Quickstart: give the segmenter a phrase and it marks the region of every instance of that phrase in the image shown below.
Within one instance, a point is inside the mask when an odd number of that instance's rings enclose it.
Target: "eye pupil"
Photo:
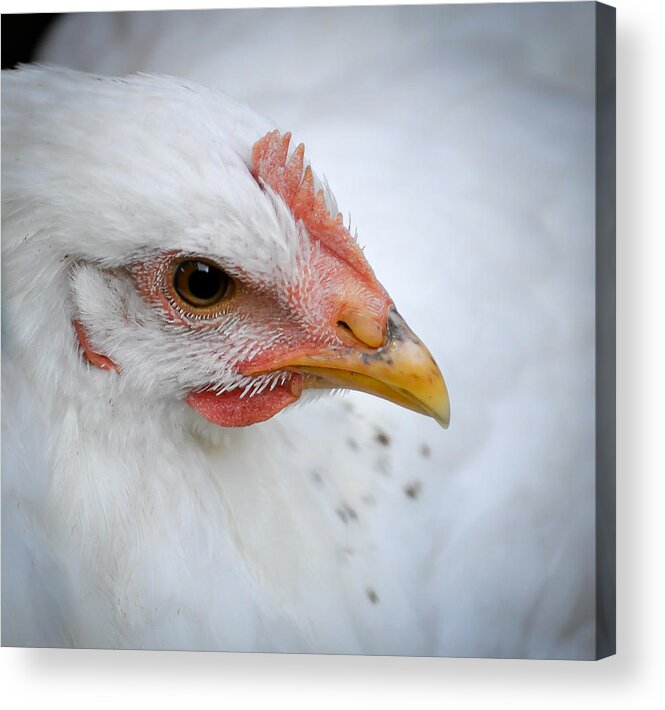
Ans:
[[[175,290],[179,297],[189,305],[198,308],[207,308],[215,305],[224,299],[230,289],[230,279],[226,273],[214,265],[202,261],[189,260],[178,263],[174,276],[174,284]]]
[[[216,269],[211,269],[208,265],[199,262],[189,278],[189,288],[192,294],[197,298],[201,300],[208,300],[215,296],[219,291],[222,278],[222,272]]]

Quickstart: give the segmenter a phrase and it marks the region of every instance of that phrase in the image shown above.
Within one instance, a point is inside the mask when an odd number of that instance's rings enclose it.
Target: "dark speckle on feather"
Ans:
[[[417,499],[422,489],[422,485],[420,481],[416,481],[416,482],[409,484],[404,487],[404,492],[406,496],[412,499]]]
[[[388,446],[390,443],[390,438],[386,433],[379,429],[376,434],[375,438],[378,443],[384,446]]]
[[[359,449],[357,442],[352,438],[347,438],[347,443],[350,449],[356,451]]]
[[[338,515],[344,524],[348,524],[351,521],[357,521],[358,517],[357,512],[347,503],[342,503],[336,510],[337,515]]]
[[[367,588],[366,590],[366,594],[369,600],[372,604],[376,604],[379,602],[379,598],[375,590],[371,588]]]
[[[423,458],[429,458],[431,454],[431,451],[428,445],[423,443],[421,447],[420,448],[420,453]]]

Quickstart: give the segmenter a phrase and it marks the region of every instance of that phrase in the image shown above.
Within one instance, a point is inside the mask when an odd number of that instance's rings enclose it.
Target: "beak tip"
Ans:
[[[432,359],[432,364],[436,371],[429,402],[428,401],[427,412],[443,429],[448,429],[450,424],[451,412],[450,399],[448,389],[445,381],[436,363]]]
[[[450,405],[447,399],[444,407],[439,408],[439,410],[430,414],[435,420],[442,428],[447,430],[449,427],[451,414],[450,413]]]

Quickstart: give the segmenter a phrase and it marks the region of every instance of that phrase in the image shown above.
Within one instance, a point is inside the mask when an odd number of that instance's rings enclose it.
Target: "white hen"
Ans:
[[[289,141],[247,109],[222,95],[193,85],[152,77],[112,80],[65,70],[22,69],[4,76],[3,254],[9,280],[5,305],[9,327],[7,400],[15,404],[30,395],[35,413],[20,418],[20,429],[6,441],[12,456],[26,428],[40,429],[45,437],[30,448],[46,457],[43,463],[23,454],[9,462],[9,504],[30,505],[33,497],[12,487],[39,486],[47,507],[23,526],[42,539],[33,546],[49,558],[49,570],[63,586],[53,606],[30,594],[19,600],[20,575],[11,581],[6,603],[9,642],[43,644],[55,621],[63,619],[59,644],[154,647],[362,650],[350,594],[376,601],[376,593],[337,573],[335,559],[343,549],[338,519],[356,515],[349,507],[330,510],[327,531],[317,493],[297,494],[307,470],[288,467],[299,437],[273,431],[241,434],[223,430],[263,422],[300,398],[304,391],[345,387],[367,391],[433,416],[447,427],[449,415],[446,387],[429,353],[402,321],[336,211],[328,189],[320,189],[300,146],[288,157]],[[29,638],[22,621],[13,632],[13,610],[40,623]],[[38,482],[34,469],[44,468],[45,479]],[[396,592],[395,604],[407,602]]]
[[[232,432],[210,427],[183,405],[197,440],[170,439],[154,421],[177,416],[174,410],[143,402],[145,415],[129,414],[127,401],[114,402],[114,413],[135,436],[113,435],[107,418],[97,429],[61,412],[62,443],[45,446],[52,425],[34,403],[50,391],[24,384],[26,364],[5,358],[5,402],[17,402],[16,417],[4,417],[4,563],[18,574],[2,576],[9,601],[26,592],[30,604],[5,604],[3,635],[6,642],[183,648],[225,648],[589,658],[593,656],[593,337],[592,171],[593,167],[593,63],[590,52],[591,5],[390,9],[71,16],[44,49],[43,59],[115,75],[137,70],[177,74],[226,88],[279,121],[244,139],[244,150],[274,125],[293,130],[332,178],[342,207],[352,209],[373,267],[410,321],[442,361],[453,390],[456,417],[450,434],[429,420],[365,395],[334,397],[283,412],[267,423]],[[146,162],[137,166],[141,193],[123,203],[119,197],[137,185],[125,159],[114,162],[81,180],[95,196],[75,225],[78,247],[103,243],[88,221],[98,224],[102,204],[122,211],[123,220],[146,217],[151,205],[147,189],[177,175],[146,175]],[[57,296],[20,287],[25,271],[40,284],[47,246],[16,275],[5,258],[4,294],[30,314],[57,307]],[[52,382],[62,365],[56,359],[64,334],[44,338],[31,315],[24,326],[32,338],[33,382]],[[104,459],[96,468],[82,460],[78,477],[50,479],[54,459],[61,472],[68,456],[79,460],[88,441]],[[92,134],[121,129],[108,120],[125,109],[117,104],[88,125]],[[166,157],[156,141],[129,136],[148,162]],[[154,137],[194,119],[174,110]],[[144,381],[159,385],[157,371],[147,362],[134,362]],[[78,147],[59,168],[73,176],[80,168]],[[71,358],[81,357],[68,320],[63,318]],[[106,388],[115,375],[91,369],[90,374]],[[188,179],[184,192],[190,206],[201,200]],[[209,464],[215,447],[226,443],[222,462]],[[99,139],[106,149],[120,151],[123,142]],[[67,190],[58,191],[58,207],[69,209]],[[173,236],[166,228],[154,242],[160,246]],[[4,319],[11,347],[14,318]],[[40,608],[43,615],[25,617],[25,608]],[[28,219],[35,202],[16,218]]]

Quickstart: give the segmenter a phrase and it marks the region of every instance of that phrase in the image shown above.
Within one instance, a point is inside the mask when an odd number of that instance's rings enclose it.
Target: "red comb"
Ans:
[[[287,132],[283,136],[276,130],[269,133],[254,144],[252,151],[253,173],[255,178],[262,181],[284,200],[296,220],[301,220],[311,237],[362,274],[374,278],[373,273],[359,247],[349,232],[344,226],[341,212],[332,217],[325,202],[323,190],[314,191],[313,173],[309,165],[303,169],[304,161],[304,144],[298,145],[286,163],[291,134]]]

